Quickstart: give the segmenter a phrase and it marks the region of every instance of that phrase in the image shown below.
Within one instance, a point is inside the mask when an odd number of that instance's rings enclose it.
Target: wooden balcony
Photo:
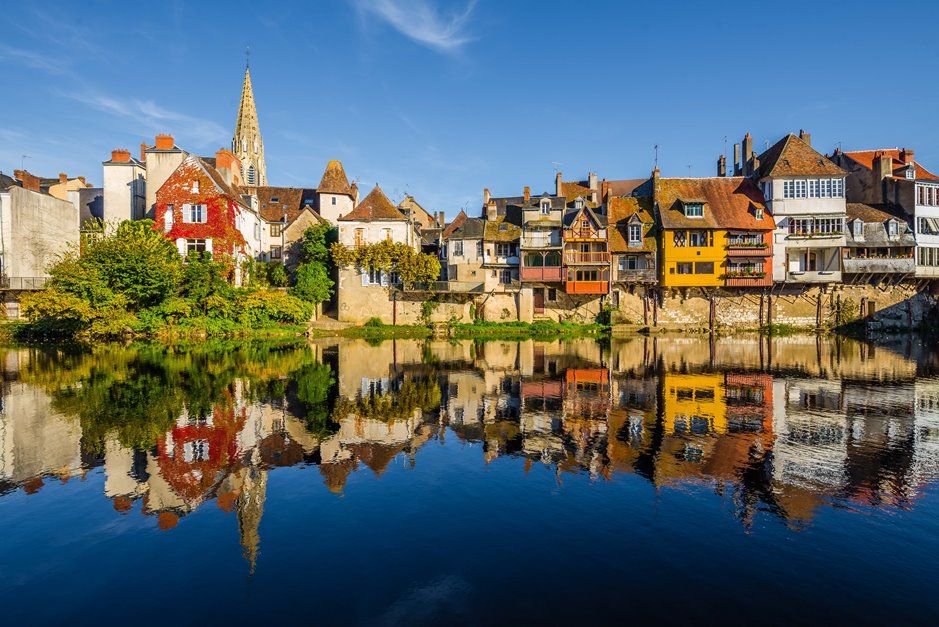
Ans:
[[[771,255],[773,253],[765,243],[758,245],[730,244],[727,247],[727,253],[729,256],[740,257],[766,257]]]
[[[564,231],[564,240],[581,241],[595,241],[597,240],[606,241],[607,237],[607,229],[602,229],[598,230],[577,228],[566,228]]]
[[[569,281],[566,282],[566,292],[569,294],[594,295],[601,295],[609,293],[609,281]]]
[[[726,287],[771,287],[773,283],[771,274],[762,273],[728,273],[724,275]]]
[[[562,267],[522,267],[520,270],[520,280],[525,281],[550,282],[558,282],[562,281]]]
[[[533,248],[537,249],[552,248],[558,248],[562,246],[561,238],[559,232],[553,236],[544,236],[522,235],[520,242],[521,248]]]
[[[587,252],[573,251],[567,250],[564,255],[564,261],[568,264],[594,264],[592,265],[607,264],[610,262],[610,253],[607,251],[599,251]]]
[[[617,269],[615,272],[615,281],[621,283],[653,283],[657,280],[655,268],[645,268],[643,269]]]

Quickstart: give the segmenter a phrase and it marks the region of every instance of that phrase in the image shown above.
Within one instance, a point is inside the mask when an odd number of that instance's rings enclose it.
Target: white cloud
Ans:
[[[136,128],[135,132],[147,132],[151,134],[161,132],[169,132],[182,142],[198,147],[210,146],[214,144],[227,143],[227,131],[215,122],[195,117],[182,113],[166,109],[151,100],[121,99],[93,92],[65,93],[61,94],[100,111],[132,120],[142,128]]]
[[[0,58],[29,68],[36,69],[52,74],[62,74],[64,71],[64,63],[58,59],[33,51],[0,44]]]
[[[361,15],[382,20],[403,35],[422,45],[441,52],[454,52],[473,39],[465,30],[477,0],[470,0],[462,10],[445,12],[436,6],[432,0],[350,0]]]

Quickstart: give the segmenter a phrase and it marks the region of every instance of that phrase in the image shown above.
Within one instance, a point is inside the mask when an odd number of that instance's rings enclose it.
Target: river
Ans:
[[[916,337],[874,343],[796,335],[777,338],[668,337],[554,342],[488,342],[323,340],[312,343],[217,342],[169,348],[157,345],[0,349],[3,379],[0,413],[0,597],[7,624],[91,623],[186,624],[301,622],[318,624],[695,623],[938,624],[939,613],[939,354]]]

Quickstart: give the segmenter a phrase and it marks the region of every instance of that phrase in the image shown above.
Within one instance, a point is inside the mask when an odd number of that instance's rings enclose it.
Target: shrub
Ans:
[[[307,322],[313,314],[313,307],[308,303],[288,294],[279,291],[265,290],[259,290],[245,294],[238,302],[240,311],[239,319],[248,326],[252,328],[260,328],[276,323],[298,324]]]
[[[331,296],[334,283],[330,278],[324,265],[317,263],[308,263],[300,266],[297,271],[295,285],[291,290],[291,294],[300,299],[312,303],[317,303],[327,301]]]
[[[372,317],[362,326],[369,328],[379,328],[385,326],[383,322],[377,317]]]
[[[266,273],[267,283],[273,287],[286,287],[288,283],[288,276],[283,264],[273,262],[268,264],[267,263]]]

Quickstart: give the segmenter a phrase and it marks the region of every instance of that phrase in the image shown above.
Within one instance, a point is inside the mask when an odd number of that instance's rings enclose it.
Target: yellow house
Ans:
[[[723,434],[727,432],[727,416],[724,381],[724,374],[674,374],[670,373],[663,376],[664,400],[664,425],[665,435],[690,435]]]
[[[724,275],[726,230],[721,228],[714,210],[715,200],[711,182],[717,179],[683,179],[659,178],[657,169],[653,174],[654,198],[661,226],[659,247],[660,251],[660,267],[659,278],[661,287],[719,287],[724,285]]]

